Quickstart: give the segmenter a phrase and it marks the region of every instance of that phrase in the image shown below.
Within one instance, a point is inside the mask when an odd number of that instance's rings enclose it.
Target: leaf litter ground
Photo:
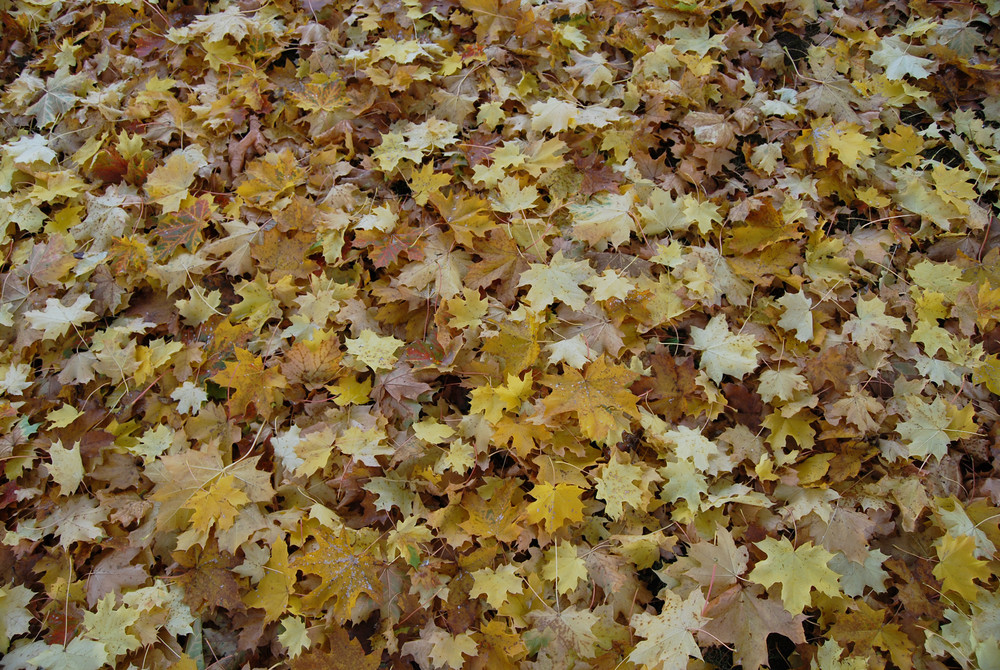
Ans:
[[[0,297],[0,511],[0,668],[600,668],[990,668],[1000,666],[1000,477],[997,472],[1000,378],[1000,101],[999,3],[770,1],[546,2],[483,0],[162,2],[0,1],[0,246],[4,251]]]

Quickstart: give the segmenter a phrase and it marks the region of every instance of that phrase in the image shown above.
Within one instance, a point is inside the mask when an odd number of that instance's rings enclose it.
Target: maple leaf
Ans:
[[[535,203],[539,196],[537,188],[532,183],[523,187],[517,177],[507,176],[498,185],[498,197],[493,200],[493,209],[498,212],[507,213],[513,213],[533,209]]]
[[[546,483],[535,484],[530,494],[535,500],[526,507],[525,512],[526,519],[531,522],[544,524],[546,532],[553,533],[568,523],[572,524],[583,520],[583,503],[580,499],[584,489],[572,484],[560,483],[553,485]]]
[[[1000,396],[1000,355],[996,354],[992,354],[984,359],[974,370],[972,381],[976,384],[983,384],[994,394]]]
[[[285,235],[274,228],[257,237],[251,245],[251,256],[258,261],[261,268],[270,272],[269,281],[273,283],[280,282],[281,278],[288,275],[301,279],[308,278],[316,268],[316,263],[307,258],[310,254],[316,239],[314,235],[301,232]]]
[[[308,636],[306,627],[303,620],[293,616],[287,616],[279,621],[284,631],[278,635],[278,639],[288,650],[289,656],[293,659],[301,655],[302,651],[309,648],[313,642]]]
[[[418,163],[422,160],[423,154],[419,148],[412,146],[410,142],[405,139],[402,133],[390,132],[383,135],[381,144],[373,150],[373,156],[379,163],[381,170],[387,174],[393,171],[402,160],[407,160]]]
[[[904,43],[897,37],[893,35],[879,41],[878,48],[871,56],[871,61],[885,68],[885,76],[891,80],[901,80],[907,75],[917,79],[922,79],[928,76],[937,69],[937,64],[931,60],[914,54],[912,46]]]
[[[555,416],[567,412],[575,412],[582,433],[589,439],[601,441],[628,428],[629,424],[627,417],[639,418],[638,399],[627,389],[638,378],[637,374],[628,369],[609,362],[608,358],[603,355],[586,366],[583,374],[570,367],[561,376],[546,376],[541,381],[553,390],[544,400],[547,414]]]
[[[696,589],[684,600],[671,591],[665,591],[665,599],[660,614],[639,613],[632,616],[629,622],[637,635],[645,639],[639,642],[628,656],[629,661],[653,670],[683,670],[688,667],[689,657],[702,658],[700,650],[691,631],[697,629],[709,620],[703,615],[705,600],[700,590]]]
[[[438,192],[434,192],[429,195],[429,201],[449,225],[454,233],[458,242],[471,247],[475,246],[477,253],[480,249],[480,237],[500,233],[494,227],[494,222],[489,213],[488,202],[475,194],[453,186],[446,196]]]
[[[586,581],[588,574],[585,560],[579,556],[576,547],[568,541],[562,540],[546,552],[547,561],[543,568],[542,574],[544,578],[553,582],[558,593],[562,594],[574,591],[578,584]]]
[[[0,246],[6,251],[0,284],[0,508],[9,514],[0,563],[20,566],[0,588],[0,666],[53,670],[150,664],[190,670],[235,651],[261,667],[356,668],[685,667],[721,643],[744,668],[768,664],[772,631],[795,643],[799,664],[821,668],[998,667],[995,458],[1000,239],[990,190],[996,182],[995,24],[956,5],[938,17],[921,5],[870,6],[850,17],[820,1],[782,13],[762,0],[738,0],[730,13],[679,2],[616,6],[488,1],[373,3],[171,3],[149,28],[118,0],[93,13],[87,4],[35,0],[0,13]],[[983,0],[984,16],[996,15],[1000,0]]]
[[[574,124],[579,109],[575,103],[560,100],[556,98],[550,98],[547,100],[534,103],[529,110],[532,115],[531,125],[533,130],[546,130],[552,133],[558,133],[568,129]]]
[[[26,109],[27,113],[35,117],[39,126],[43,128],[53,125],[66,113],[71,110],[79,99],[78,94],[89,78],[83,73],[71,74],[67,67],[60,67],[44,83],[42,94],[35,103]]]
[[[488,421],[495,425],[501,420],[504,410],[513,412],[519,408],[523,400],[530,394],[532,382],[529,377],[521,378],[516,375],[508,374],[506,384],[497,387],[489,386],[479,387],[472,390],[471,395],[470,411],[476,413],[483,413]]]
[[[477,597],[485,594],[488,603],[495,608],[499,608],[508,601],[511,594],[519,594],[523,592],[523,578],[516,574],[517,569],[514,565],[506,564],[496,569],[484,568],[472,572],[473,585],[468,594],[472,597]]]
[[[139,620],[141,613],[137,608],[131,608],[126,605],[115,609],[115,598],[112,594],[108,594],[99,601],[95,611],[84,613],[83,625],[87,630],[86,635],[92,639],[102,643],[107,656],[107,662],[111,661],[121,655],[140,647],[140,642],[138,638],[127,632],[127,628],[133,625]]]
[[[497,292],[497,298],[508,304],[513,300],[518,278],[529,266],[523,254],[509,234],[500,230],[492,230],[487,235],[485,240],[476,242],[476,253],[481,259],[470,266],[464,277],[465,283],[474,288],[486,288],[499,280],[502,284]]]
[[[712,318],[705,328],[692,328],[691,333],[693,348],[702,352],[699,365],[715,383],[719,383],[726,374],[741,379],[758,367],[758,353],[756,349],[756,340],[752,335],[732,334],[725,317],[720,314]]]
[[[418,170],[414,169],[411,174],[410,181],[411,190],[414,194],[414,201],[420,206],[426,205],[430,196],[439,192],[442,187],[446,186],[450,183],[451,179],[450,175],[442,173],[435,173],[433,163],[428,163]]]
[[[291,663],[292,670],[375,670],[381,665],[382,649],[378,646],[370,653],[366,653],[364,648],[357,639],[352,639],[344,629],[336,629],[329,637],[334,647],[334,651],[313,650],[299,655]]]
[[[158,167],[151,172],[145,181],[144,188],[151,199],[162,206],[162,210],[165,214],[177,211],[180,207],[182,202],[188,195],[188,189],[194,181],[196,171],[207,165],[207,161],[199,147],[190,147],[183,150],[178,149],[169,156],[163,165]]]
[[[596,496],[605,501],[605,513],[613,520],[619,520],[624,513],[624,504],[628,503],[633,509],[642,511],[644,507],[644,499],[647,495],[642,485],[643,469],[628,462],[628,457],[615,455],[603,468],[596,487]]]
[[[712,619],[702,626],[701,640],[710,643],[712,639],[735,644],[734,661],[746,668],[758,668],[768,664],[767,636],[773,633],[780,633],[799,645],[806,643],[803,625],[804,615],[791,615],[780,603],[760,596],[765,595],[759,585],[750,584],[746,587],[733,586],[711,601],[705,615]]]
[[[230,474],[222,477],[215,481],[208,490],[198,491],[188,499],[184,507],[194,510],[190,520],[194,528],[207,534],[213,524],[220,530],[226,530],[232,527],[235,522],[241,506],[248,504],[250,500],[242,490],[234,487],[235,477]]]
[[[339,339],[322,333],[315,333],[312,340],[298,341],[286,352],[281,365],[281,372],[291,384],[303,384],[308,390],[315,390],[327,384],[336,378],[340,372],[342,355]]]
[[[840,161],[848,168],[858,168],[860,156],[871,156],[878,142],[860,132],[861,126],[857,123],[842,121],[835,123],[829,118],[813,120],[810,130],[806,131],[796,142],[796,146],[804,146],[807,141],[811,141],[814,151],[814,158],[819,165],[825,166],[831,153],[836,153]]]
[[[227,386],[235,389],[227,404],[234,415],[246,414],[248,405],[252,403],[258,412],[266,416],[272,412],[272,406],[280,402],[281,398],[280,389],[287,387],[287,380],[275,368],[265,368],[261,357],[255,356],[245,349],[235,348],[236,363],[227,363],[223,370],[213,375],[210,379],[221,386]]]
[[[792,614],[799,614],[810,604],[812,590],[835,597],[840,594],[839,575],[827,566],[833,555],[824,549],[807,542],[795,548],[787,538],[775,539],[769,537],[755,544],[767,554],[767,558],[757,563],[748,578],[766,587],[781,583],[781,596],[786,610]]]
[[[196,547],[190,550],[174,552],[174,557],[179,567],[188,568],[175,576],[175,580],[183,587],[185,601],[196,614],[206,609],[213,610],[222,607],[232,612],[244,609],[244,605],[239,596],[240,587],[232,570],[239,563],[229,552],[221,551],[214,537],[204,548]]]
[[[269,204],[285,196],[305,178],[305,172],[298,164],[291,151],[285,150],[279,153],[270,152],[250,163],[245,172],[246,178],[236,190],[238,194],[252,202],[263,205]]]
[[[570,205],[569,209],[574,219],[573,230],[574,236],[599,249],[604,249],[609,243],[613,248],[624,244],[629,238],[632,231],[633,222],[629,213],[634,203],[634,196],[631,191],[621,195],[607,195],[592,199],[590,202],[580,205]]]
[[[689,357],[679,358],[670,354],[664,346],[656,350],[649,358],[651,375],[641,376],[632,387],[632,391],[660,416],[668,422],[673,422],[686,415],[698,394],[698,388],[695,381],[696,376],[693,359]]]
[[[873,295],[870,299],[859,299],[857,303],[857,316],[851,319],[844,327],[844,334],[849,334],[854,342],[863,348],[886,349],[891,341],[888,331],[893,330],[901,331],[905,329],[905,324],[902,319],[885,315],[885,304]]]
[[[65,645],[45,645],[45,649],[30,659],[30,663],[34,666],[48,670],[97,670],[105,666],[108,658],[108,654],[102,642],[80,638],[75,638]]]
[[[31,328],[43,331],[43,339],[56,339],[64,335],[72,327],[80,326],[97,318],[97,314],[86,309],[94,302],[90,296],[84,295],[78,295],[72,305],[66,306],[60,300],[52,298],[46,299],[46,305],[44,310],[31,310],[23,313]]]
[[[532,309],[539,310],[559,300],[577,310],[582,309],[587,299],[587,295],[579,285],[594,276],[594,271],[586,261],[574,261],[566,258],[560,250],[552,258],[550,264],[531,263],[528,270],[521,273],[521,279],[517,286],[532,286],[528,291],[527,300]]]
[[[312,611],[321,608],[332,598],[337,599],[331,609],[340,621],[348,621],[358,599],[362,594],[375,599],[381,598],[382,585],[379,575],[379,565],[372,547],[357,547],[346,529],[335,533],[325,528],[313,535],[316,545],[313,549],[296,555],[289,565],[291,569],[320,576],[321,584],[302,599],[303,605]]]
[[[0,586],[0,653],[6,653],[9,649],[11,638],[29,631],[31,622],[33,618],[27,607],[33,596],[33,591],[24,586],[18,585],[11,586]]]
[[[814,331],[811,300],[802,293],[786,293],[780,298],[775,301],[784,308],[784,313],[778,322],[778,326],[788,331],[795,330],[795,338],[806,343],[812,339]]]
[[[50,445],[49,452],[51,462],[48,468],[50,475],[59,486],[61,495],[70,495],[75,492],[81,483],[85,474],[81,456],[80,443],[75,443],[72,447],[64,448],[62,442],[58,440]]]
[[[200,233],[206,225],[212,211],[211,201],[208,196],[203,196],[184,208],[164,216],[153,232],[159,240],[153,247],[155,256],[158,261],[162,262],[169,258],[179,247],[184,246],[190,251],[194,251],[200,239]]]
[[[519,484],[515,481],[507,481],[492,490],[487,500],[479,494],[470,492],[464,495],[462,506],[470,517],[459,525],[470,535],[490,537],[502,542],[513,542],[523,530],[519,524],[522,514],[522,504],[515,502],[515,495]]]
[[[890,653],[893,663],[905,670],[912,668],[912,654],[915,646],[897,624],[885,621],[886,611],[873,609],[866,601],[854,601],[856,609],[839,618],[827,633],[843,646],[852,646],[852,655],[864,658],[870,658],[874,647]]]
[[[982,590],[975,582],[976,578],[987,583],[993,574],[988,562],[975,557],[975,540],[972,536],[946,534],[939,542],[936,547],[939,560],[933,571],[934,576],[941,580],[943,590],[956,593],[968,602],[976,602]]]
[[[907,420],[896,425],[896,430],[905,442],[912,457],[921,458],[929,458],[933,456],[939,459],[944,457],[953,438],[947,431],[951,423],[951,419],[948,414],[948,403],[940,397],[934,399],[931,403],[925,403],[918,397],[908,396],[905,400],[908,416]]]
[[[538,318],[529,313],[528,317],[518,322],[506,320],[500,324],[499,334],[487,340],[483,346],[482,351],[503,360],[502,373],[517,375],[530,366],[534,364],[540,352],[540,347],[538,343],[540,324]]]

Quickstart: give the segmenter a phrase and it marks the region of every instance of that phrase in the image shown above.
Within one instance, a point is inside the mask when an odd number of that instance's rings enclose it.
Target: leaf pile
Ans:
[[[467,0],[10,1],[0,2],[0,247],[5,252],[0,290],[0,511],[0,668],[103,668],[412,668],[986,668],[1000,665],[1000,475],[997,470],[1000,399],[1000,66],[1000,2],[743,1]]]

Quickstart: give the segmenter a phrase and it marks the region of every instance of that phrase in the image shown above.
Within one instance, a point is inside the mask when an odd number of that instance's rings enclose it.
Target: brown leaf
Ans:
[[[711,620],[705,624],[699,637],[704,644],[711,644],[718,640],[735,645],[734,664],[741,664],[745,668],[758,668],[768,664],[767,638],[771,633],[778,633],[798,644],[806,643],[803,625],[806,615],[793,615],[786,611],[781,601],[761,597],[765,591],[760,585],[751,584],[746,587],[734,586],[709,602],[709,606],[705,613]]]

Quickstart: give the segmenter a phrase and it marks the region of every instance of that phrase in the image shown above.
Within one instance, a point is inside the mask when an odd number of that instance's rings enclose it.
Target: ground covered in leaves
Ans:
[[[0,281],[0,511],[0,665],[4,670],[130,668],[609,668],[996,668],[1000,662],[1000,477],[997,472],[1000,314],[1000,66],[1000,1],[657,0],[653,2],[473,0],[199,2],[0,0]]]

